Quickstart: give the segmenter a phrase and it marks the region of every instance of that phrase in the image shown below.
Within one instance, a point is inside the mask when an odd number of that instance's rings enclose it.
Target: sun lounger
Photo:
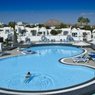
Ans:
[[[37,52],[29,50],[25,50],[21,52],[23,53],[21,54],[35,54]]]
[[[91,59],[95,61],[95,55],[90,55]]]
[[[95,55],[95,52],[91,52],[87,54],[94,55]]]
[[[77,57],[73,59],[73,62],[78,62],[76,63],[83,62],[88,62],[90,60],[88,58],[84,57]]]
[[[91,58],[91,59],[95,61],[95,52],[91,52],[88,54]]]
[[[87,54],[90,56],[95,56],[95,52],[91,52]]]

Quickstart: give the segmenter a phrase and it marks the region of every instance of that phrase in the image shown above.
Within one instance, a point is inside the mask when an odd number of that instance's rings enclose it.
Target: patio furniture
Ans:
[[[73,62],[77,63],[76,62],[78,63],[81,62],[88,62],[90,60],[86,57],[77,57],[73,59]]]
[[[25,50],[21,52],[23,53],[21,54],[35,54],[37,52],[29,50]]]
[[[95,52],[91,52],[87,54],[90,55],[88,56],[95,55]]]
[[[95,52],[91,52],[87,54],[90,56],[93,61],[95,61]]]

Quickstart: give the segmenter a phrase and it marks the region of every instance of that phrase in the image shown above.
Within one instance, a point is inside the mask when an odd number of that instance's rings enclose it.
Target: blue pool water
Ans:
[[[87,67],[81,66],[74,66],[70,65],[62,64],[58,61],[60,60],[58,59],[65,58],[77,55],[82,53],[84,51],[81,49],[76,47],[68,46],[40,46],[36,47],[32,47],[28,49],[36,52],[36,54],[32,54],[19,56],[3,59],[0,60],[0,87],[2,88],[6,88],[16,90],[32,91],[36,91],[51,90],[63,88],[77,85],[81,83],[83,83],[95,77],[95,70]],[[28,71],[30,71],[32,74],[31,78],[27,81],[29,82],[25,82],[25,76]]]

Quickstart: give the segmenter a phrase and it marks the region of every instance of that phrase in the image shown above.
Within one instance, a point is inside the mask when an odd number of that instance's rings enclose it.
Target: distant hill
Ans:
[[[44,23],[45,26],[57,26],[61,24],[61,22],[57,20],[53,19],[51,19]]]

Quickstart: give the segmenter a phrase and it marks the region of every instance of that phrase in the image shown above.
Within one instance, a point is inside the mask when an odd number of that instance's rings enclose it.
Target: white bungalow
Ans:
[[[25,31],[24,34],[25,35],[19,35],[18,38],[18,42],[23,41],[24,41],[25,43],[26,39],[30,39],[30,41],[39,41],[40,40],[38,36],[37,37],[38,30],[39,32],[39,27],[29,28],[31,27],[25,27],[21,30],[23,33],[23,29]],[[19,27],[20,27],[20,26],[19,25]]]
[[[47,29],[44,27],[39,28],[38,25],[37,27],[31,28],[27,27],[25,28],[27,31],[26,35],[28,39],[29,38],[31,41],[41,41],[41,37],[44,35],[45,36],[47,36]]]
[[[89,30],[83,30],[79,29],[79,31],[81,35],[80,35],[82,39],[82,41],[91,41],[91,31]]]
[[[31,28],[27,27],[25,28],[27,31],[26,35],[30,40],[31,41],[40,41],[40,38],[42,37],[38,36],[37,35],[39,31],[39,27],[37,26],[38,27]]]
[[[12,39],[14,33],[12,28],[10,27],[2,27],[4,28],[0,28],[0,37],[3,37],[4,41],[7,39]]]
[[[15,28],[17,33],[20,34],[21,34],[24,29],[25,31],[25,26],[19,23],[15,26]]]
[[[37,33],[39,29],[38,27],[31,28],[27,27],[25,27],[26,31],[27,31],[26,35],[29,36],[37,36]]]
[[[52,28],[54,29],[48,29],[47,33],[47,37],[50,41],[54,40],[55,41],[62,41],[66,40],[68,34],[69,36],[70,32],[70,28],[66,28],[58,29]],[[60,33],[56,35],[52,35],[51,32],[53,30],[60,31]]]
[[[60,39],[65,40],[63,41],[67,40],[67,36],[70,35],[71,35],[71,28],[64,28],[60,29],[62,30],[62,36],[61,34]]]
[[[41,27],[38,32],[37,35],[38,36],[44,36],[42,35],[47,36],[47,29],[45,27]]]
[[[56,28],[52,29],[47,29],[44,27],[39,28],[39,26],[33,27],[33,28],[21,26],[17,26],[19,27],[16,27],[18,31],[19,35],[18,34],[18,41],[21,42],[19,41],[24,41],[25,43],[26,39],[30,39],[30,41],[37,41],[35,42],[40,41],[41,41],[42,36],[45,36],[48,40],[49,41],[66,41],[69,35],[70,38],[71,36],[73,40],[76,41],[90,41],[91,39],[91,31],[87,30],[78,29],[74,28],[72,30],[70,26],[70,28],[54,29]],[[62,31],[57,35],[52,35],[51,32],[53,30]],[[20,35],[23,31],[25,33],[22,35]]]
[[[87,30],[83,30],[78,28],[79,29],[74,28],[70,31],[72,32],[72,37],[73,37],[75,41],[91,41],[91,31]]]
[[[82,39],[82,32],[79,31],[79,29],[74,28],[71,30],[71,34],[75,42],[76,41],[81,41]]]

